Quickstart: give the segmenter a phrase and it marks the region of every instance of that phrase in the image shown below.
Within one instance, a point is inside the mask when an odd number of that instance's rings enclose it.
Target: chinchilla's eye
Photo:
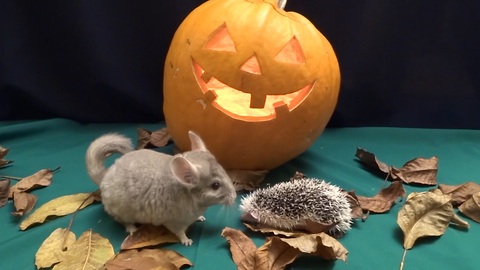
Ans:
[[[215,190],[219,189],[220,187],[220,183],[219,182],[215,182],[211,184],[211,188]]]

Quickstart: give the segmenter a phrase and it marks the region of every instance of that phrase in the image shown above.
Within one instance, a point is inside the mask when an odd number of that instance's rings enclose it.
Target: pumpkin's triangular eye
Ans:
[[[230,35],[225,23],[218,28],[217,28],[209,38],[207,42],[204,44],[203,48],[213,50],[219,51],[223,51],[236,52],[235,45],[233,40]]]
[[[261,73],[261,71],[259,63],[257,58],[256,55],[254,55],[248,59],[241,67],[240,69],[243,71],[254,74],[260,75]]]
[[[280,51],[275,57],[275,60],[283,62],[298,64],[305,64],[305,59],[304,54],[299,42],[296,37],[293,37]]]

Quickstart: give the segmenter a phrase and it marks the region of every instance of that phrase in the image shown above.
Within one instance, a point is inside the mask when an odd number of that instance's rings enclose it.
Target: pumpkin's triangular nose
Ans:
[[[248,59],[247,60],[241,67],[240,69],[243,71],[250,73],[259,75],[262,74],[260,66],[257,58],[256,55],[254,55]]]

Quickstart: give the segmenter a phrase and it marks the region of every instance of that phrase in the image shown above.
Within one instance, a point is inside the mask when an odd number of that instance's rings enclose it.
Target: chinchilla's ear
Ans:
[[[185,158],[179,155],[174,156],[170,163],[170,167],[173,174],[176,179],[181,183],[188,187],[192,187],[196,185],[199,180],[199,174],[197,168]]]
[[[191,147],[192,151],[195,150],[207,151],[206,147],[204,143],[200,137],[195,133],[193,131],[189,131],[188,133],[191,143]]]

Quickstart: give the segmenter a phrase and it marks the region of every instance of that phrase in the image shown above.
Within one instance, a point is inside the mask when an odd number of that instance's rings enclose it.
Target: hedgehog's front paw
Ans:
[[[206,220],[207,219],[203,216],[201,216],[197,218],[197,221],[202,222]]]

